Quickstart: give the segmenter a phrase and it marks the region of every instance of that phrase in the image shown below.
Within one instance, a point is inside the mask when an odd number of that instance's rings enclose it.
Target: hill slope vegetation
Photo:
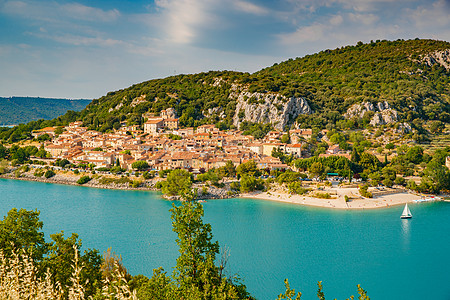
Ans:
[[[376,112],[372,111],[360,116],[345,115],[353,105],[363,103],[377,107],[382,103],[396,112],[394,121],[407,122],[419,130],[423,121],[436,120],[446,123],[450,123],[450,42],[417,39],[416,40],[378,41],[365,44],[360,42],[354,46],[348,46],[282,62],[252,74],[227,71],[213,71],[205,73],[175,76],[143,82],[122,90],[115,91],[93,101],[81,112],[67,114],[54,120],[40,123],[32,126],[65,125],[69,121],[82,120],[89,128],[104,132],[119,127],[121,122],[143,125],[143,114],[150,112],[158,115],[161,110],[171,107],[175,109],[182,127],[196,126],[207,123],[215,123],[223,130],[241,125],[243,121],[278,124],[283,123],[282,130],[288,127],[345,128],[363,128],[368,125]],[[285,114],[293,99],[307,108],[292,114]],[[249,111],[260,111],[259,115],[249,116]],[[9,135],[0,133],[0,137],[6,140]],[[15,136],[27,136],[20,132]],[[275,117],[267,116],[274,111]]]

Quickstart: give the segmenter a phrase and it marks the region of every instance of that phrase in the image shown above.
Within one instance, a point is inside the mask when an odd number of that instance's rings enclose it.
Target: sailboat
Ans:
[[[412,215],[409,209],[407,204],[406,203],[404,209],[400,218],[403,219],[408,219],[412,218]]]

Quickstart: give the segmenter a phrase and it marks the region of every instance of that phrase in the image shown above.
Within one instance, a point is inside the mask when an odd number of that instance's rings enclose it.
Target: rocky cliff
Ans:
[[[386,102],[379,102],[375,104],[375,105],[369,102],[363,102],[359,104],[355,104],[350,107],[344,115],[345,119],[358,118],[362,118],[366,112],[370,111],[375,113],[371,119],[370,123],[372,126],[376,126],[394,123],[398,121],[398,112],[394,109],[390,108],[388,103]]]
[[[278,130],[283,130],[286,125],[293,123],[299,114],[311,114],[313,112],[305,99],[295,97],[287,98],[279,94],[271,93],[252,93],[244,91],[237,95],[237,103],[235,113],[233,117],[233,123],[237,128],[242,121],[247,121],[255,123],[269,123],[273,124],[274,128]],[[231,94],[230,97],[236,97],[236,94]]]
[[[443,66],[446,70],[450,70],[450,49],[445,50],[441,51],[436,51],[432,53],[423,56],[422,58],[422,62],[431,67],[436,64]]]

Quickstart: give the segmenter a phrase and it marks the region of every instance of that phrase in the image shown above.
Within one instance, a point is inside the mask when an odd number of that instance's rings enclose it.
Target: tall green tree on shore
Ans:
[[[216,272],[215,267],[211,263],[215,261],[216,256],[219,252],[219,245],[217,241],[212,242],[212,230],[210,224],[204,224],[202,218],[204,213],[202,205],[193,201],[193,195],[185,196],[189,199],[177,208],[174,204],[171,210],[173,231],[178,234],[176,241],[179,247],[180,256],[178,257],[176,269],[177,271],[175,276],[181,285],[188,284],[192,284],[196,286],[202,291],[203,285],[201,278],[203,272]]]
[[[246,162],[239,165],[236,169],[236,174],[241,177],[245,175],[253,177],[262,175],[261,174],[261,173],[257,166],[256,162],[254,160],[250,160]]]
[[[177,235],[176,241],[179,247],[180,255],[177,260],[176,269],[173,276],[178,286],[178,291],[185,295],[181,298],[187,297],[191,299],[197,299],[196,294],[199,299],[252,299],[246,290],[245,285],[234,282],[233,278],[226,278],[223,273],[224,269],[223,263],[217,266],[215,264],[216,257],[219,253],[219,242],[213,241],[213,237],[211,225],[203,222],[204,211],[202,204],[195,201],[196,191],[190,191],[183,195],[184,200],[180,206],[173,205],[171,210],[173,230]]]
[[[192,185],[192,175],[188,171],[181,169],[176,169],[169,173],[166,181],[162,183],[161,190],[164,194],[172,196],[177,195],[181,195],[189,192]]]

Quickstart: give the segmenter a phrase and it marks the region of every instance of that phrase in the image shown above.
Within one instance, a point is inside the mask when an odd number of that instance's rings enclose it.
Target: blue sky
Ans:
[[[74,1],[58,0],[0,0],[0,96],[27,96],[81,98],[97,98],[111,91],[121,89],[143,81],[182,73],[186,74],[214,70],[232,70],[252,72],[292,57],[299,57],[327,49],[379,39],[390,39],[429,38],[450,41],[450,0],[281,0],[277,1],[249,0],[157,0],[153,1],[107,0]]]

